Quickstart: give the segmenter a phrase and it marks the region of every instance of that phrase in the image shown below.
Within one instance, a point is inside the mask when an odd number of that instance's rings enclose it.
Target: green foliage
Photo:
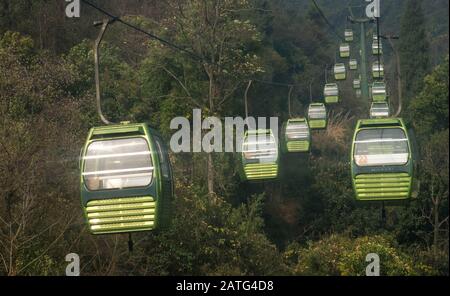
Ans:
[[[143,253],[132,258],[140,263],[138,274],[145,270],[144,274],[197,275],[272,275],[286,272],[279,253],[274,245],[268,241],[263,232],[263,221],[261,217],[263,202],[263,196],[255,196],[245,204],[235,208],[218,196],[212,198],[195,186],[177,183],[177,191],[175,217],[172,227],[169,231],[157,235],[145,241],[140,247]],[[146,256],[150,250],[153,256]]]
[[[421,154],[417,179],[421,184],[418,198],[404,207],[388,207],[388,222],[383,226],[380,222],[380,207],[355,203],[348,162],[350,143],[355,119],[367,115],[361,102],[354,98],[352,88],[342,84],[343,103],[331,110],[328,130],[313,133],[311,155],[282,155],[281,179],[276,182],[251,184],[242,183],[238,177],[239,154],[214,154],[215,194],[207,194],[206,180],[209,175],[206,155],[199,153],[170,155],[176,180],[175,219],[169,231],[134,233],[135,249],[130,255],[126,247],[126,235],[93,237],[86,232],[79,203],[78,154],[89,127],[100,124],[96,114],[93,55],[93,41],[98,31],[91,28],[91,21],[99,16],[89,10],[83,11],[83,22],[54,17],[51,11],[63,11],[47,0],[39,10],[38,4],[26,5],[28,1],[0,0],[0,16],[7,8],[8,16],[0,21],[0,141],[0,259],[6,258],[8,264],[0,264],[0,275],[58,275],[64,273],[66,253],[80,253],[83,275],[363,275],[366,267],[365,255],[373,251],[381,256],[383,275],[448,275],[448,88],[448,59],[421,82],[428,68],[427,34],[418,1],[410,1],[403,21],[401,54],[411,100],[408,116],[418,135]],[[308,85],[312,81],[313,100],[321,97],[325,64],[332,65],[335,46],[321,17],[308,1],[178,1],[182,10],[169,1],[103,1],[98,2],[102,6],[132,15],[124,18],[193,52],[196,58],[162,44],[116,23],[110,27],[101,48],[101,88],[104,113],[112,120],[148,121],[168,139],[173,131],[168,127],[171,119],[178,116],[191,117],[193,108],[201,108],[204,116],[237,116],[243,114],[243,92],[248,79],[255,78],[296,84],[292,97],[294,114],[301,116],[310,100]],[[250,94],[250,115],[287,117],[287,88],[254,82]],[[326,0],[324,11],[337,26],[344,28],[346,5]],[[402,1],[396,1],[382,7],[392,16],[382,25],[389,28],[394,14],[396,24]],[[446,34],[441,26],[434,26],[433,33]],[[426,15],[430,15],[431,4],[424,8]],[[441,56],[435,53],[432,60],[440,60]],[[217,13],[215,4],[223,3]]]
[[[77,193],[76,174],[78,149],[84,133],[79,104],[85,101],[81,98],[75,103],[67,90],[75,80],[65,63],[44,52],[35,52],[30,39],[15,33],[6,33],[0,42],[0,76],[0,242],[1,274],[15,275],[38,274],[56,274],[61,250],[52,249],[61,239],[67,228],[80,213],[73,210],[80,205],[72,199]]]
[[[380,259],[380,271],[381,275],[417,275],[414,269],[414,265],[411,259],[400,252],[398,250],[388,238],[380,236],[373,237],[364,237],[356,239],[351,249],[345,252],[342,256],[341,262],[339,264],[339,269],[342,275],[356,275],[360,276],[365,275],[365,268],[367,264],[365,261],[367,254],[373,253],[378,255]]]
[[[22,61],[26,60],[32,56],[34,52],[34,43],[32,38],[28,36],[23,36],[17,32],[7,31],[3,36],[0,41],[0,49],[3,54],[8,53],[13,54],[19,57]]]
[[[427,246],[428,250],[422,250],[423,254],[434,253],[432,264],[437,270],[442,270],[441,261],[436,259],[448,257],[448,224],[446,220],[448,216],[448,163],[449,155],[448,144],[449,140],[448,125],[448,57],[444,63],[435,68],[433,72],[424,78],[424,89],[411,103],[408,115],[418,136],[419,152],[418,159],[420,160],[416,183],[419,187],[418,192],[418,198],[400,212],[400,221],[396,227],[396,231],[399,242],[419,247]]]
[[[423,90],[415,97],[412,100],[408,110],[408,114],[411,121],[418,136],[424,141],[432,134],[448,128],[449,114],[449,61],[447,56],[446,60],[440,65],[435,68],[432,73],[425,77]]]
[[[404,96],[409,100],[422,90],[423,83],[423,79],[427,73],[429,68],[429,43],[426,31],[426,27],[424,15],[422,8],[422,0],[407,0],[405,10],[401,20],[400,43],[400,55],[404,93]],[[406,105],[410,102],[407,101],[405,105]]]
[[[121,56],[118,48],[108,43],[102,43],[100,50],[100,86],[102,101],[103,113],[114,122],[124,121],[130,119],[130,110],[134,105],[139,93],[139,81],[137,73],[132,68],[129,64],[125,62]],[[77,79],[71,86],[69,90],[74,96],[81,96],[85,95],[94,96],[95,92],[94,76],[93,49],[92,41],[84,40],[83,42],[73,47],[65,57],[66,62],[68,63],[71,71]]]
[[[0,63],[3,70],[0,74],[0,85],[2,102],[2,107],[6,108],[5,111],[12,116],[19,117],[26,117],[41,112],[45,104],[57,102],[60,98],[68,95],[67,89],[75,79],[66,71],[66,64],[58,60],[52,59],[48,53],[44,52],[36,53],[31,39],[18,33],[6,32],[4,36],[0,39]]]
[[[295,275],[323,275],[364,276],[366,273],[366,267],[368,263],[365,260],[367,255],[371,253],[377,254],[380,259],[380,271],[381,275],[425,275],[432,274],[432,268],[422,263],[414,262],[413,258],[400,251],[393,240],[388,236],[366,236],[355,239],[342,235],[332,235],[315,242],[308,242],[307,247],[302,247],[297,244],[292,244],[285,252],[285,259],[293,265]]]

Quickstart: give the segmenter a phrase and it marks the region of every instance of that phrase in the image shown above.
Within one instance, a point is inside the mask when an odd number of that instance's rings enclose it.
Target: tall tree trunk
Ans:
[[[207,67],[206,72],[208,73],[209,79],[209,91],[208,95],[209,105],[209,114],[207,115],[213,115],[214,113],[214,98],[216,91],[215,89],[216,87],[214,76],[213,72],[212,67]],[[210,152],[209,154],[208,152],[207,163],[207,178],[208,194],[213,197],[214,191],[214,172],[214,165],[213,161],[212,152]]]
[[[208,194],[213,195],[214,193],[214,172],[215,174],[214,169],[213,158],[212,153],[208,153],[207,164],[207,173],[208,175],[207,180],[208,190]]]
[[[438,258],[438,252],[439,232],[440,225],[439,218],[439,199],[440,198],[436,197],[433,202],[433,208],[434,206],[433,213],[434,211],[433,239],[433,253],[435,260]]]

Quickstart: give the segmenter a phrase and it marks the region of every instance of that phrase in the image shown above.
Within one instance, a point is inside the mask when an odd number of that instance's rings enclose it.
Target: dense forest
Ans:
[[[350,81],[342,84],[342,102],[328,113],[328,129],[312,133],[312,151],[307,155],[282,155],[278,181],[251,183],[241,181],[239,174],[239,153],[170,153],[175,183],[172,225],[166,230],[134,234],[134,250],[129,252],[126,234],[95,236],[89,233],[80,203],[80,150],[91,127],[102,125],[96,112],[93,45],[99,31],[92,23],[106,17],[82,2],[80,19],[65,16],[66,1],[0,0],[0,275],[65,275],[65,255],[71,253],[80,254],[82,275],[364,275],[367,253],[380,254],[382,275],[449,275],[449,247],[449,113],[448,0],[382,0],[381,33],[399,35],[393,42],[394,49],[384,42],[386,78],[394,107],[398,104],[398,89],[403,91],[402,117],[416,135],[418,151],[417,191],[412,200],[402,205],[386,206],[383,220],[380,205],[358,203],[353,193],[349,157],[356,120],[368,117],[369,103],[355,96]],[[325,81],[324,69],[335,63],[339,42],[332,29],[342,34],[347,26],[348,1],[317,0],[330,26],[310,0],[238,0],[216,1],[182,0],[159,1],[155,0],[91,0],[95,4],[131,23],[193,53],[194,57],[117,22],[110,25],[101,47],[101,81],[104,113],[113,121],[147,122],[161,133],[168,144],[175,130],[170,129],[170,121],[177,116],[192,118],[193,109],[201,109],[204,117],[245,116],[244,93],[249,79],[255,80],[249,92],[249,111],[252,116],[278,117],[280,125],[289,118],[287,85],[295,85],[292,95],[292,114],[303,116],[310,100],[322,100]],[[402,85],[398,85],[395,52],[399,54]],[[371,36],[374,29],[370,27],[366,33]]]

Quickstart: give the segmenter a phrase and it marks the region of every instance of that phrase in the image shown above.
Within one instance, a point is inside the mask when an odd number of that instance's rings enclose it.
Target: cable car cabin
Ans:
[[[278,178],[279,162],[279,148],[278,143],[270,129],[261,129],[257,130],[247,130],[244,136],[242,150],[242,157],[243,169],[241,173],[244,180],[251,181],[260,181],[274,179]]]
[[[389,104],[386,102],[372,102],[370,110],[370,117],[373,118],[386,118],[390,116]]]
[[[172,201],[173,189],[172,172],[166,148],[160,136],[146,124],[121,124],[99,127],[95,127],[90,130],[86,143],[81,152],[80,166],[81,170],[81,202],[88,225],[92,234],[107,234],[144,231],[167,227],[170,221],[170,206]]]
[[[348,43],[345,43],[341,44],[339,49],[340,53],[340,57],[342,58],[346,58],[350,57],[350,45]]]
[[[339,89],[337,84],[335,83],[329,83],[324,86],[324,94],[325,102],[328,104],[338,103],[339,101]]]
[[[346,29],[344,33],[345,41],[348,42],[352,42],[354,38],[353,34],[353,30],[351,29]]]
[[[310,132],[308,121],[306,118],[294,118],[288,120],[284,127],[284,150],[290,153],[300,153],[309,152],[310,150],[311,137]]]
[[[372,44],[372,51],[373,55],[382,55],[383,53],[382,45],[381,41],[379,42],[378,40],[374,40]]]
[[[365,120],[359,120],[355,130],[351,152],[351,170],[356,199],[360,201],[397,201],[409,199],[411,195],[414,166],[410,141],[402,119],[367,119]]]
[[[374,82],[372,85],[371,92],[372,96],[372,100],[376,102],[382,102],[387,101],[387,97],[386,84],[383,82]]]
[[[358,90],[359,89],[361,88],[361,80],[359,79],[354,79],[353,82],[353,88]]]
[[[311,129],[325,129],[327,126],[327,112],[325,104],[321,103],[311,103],[308,108],[308,117],[309,125]]]
[[[334,72],[335,80],[345,80],[346,78],[346,71],[345,64],[343,63],[339,63],[334,65]]]
[[[358,63],[356,59],[350,59],[349,64],[349,69],[352,70],[357,70],[358,68]]]
[[[373,32],[372,36],[373,36],[372,40],[373,38],[373,41],[377,41],[378,40],[378,36],[377,32]]]
[[[374,79],[380,79],[384,78],[384,67],[382,63],[378,63],[378,61],[377,61],[373,63],[372,68],[372,74]]]

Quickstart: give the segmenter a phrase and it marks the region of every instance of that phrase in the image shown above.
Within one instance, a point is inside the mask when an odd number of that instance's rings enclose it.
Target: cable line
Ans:
[[[116,16],[105,10],[86,0],[80,0],[84,3],[90,6],[105,15],[109,17],[114,21],[120,22],[126,26],[135,30],[172,48],[178,50],[187,54],[193,58],[199,61],[203,61],[204,60],[193,52],[187,49],[177,45],[154,34],[123,20],[119,17]]]
[[[330,28],[333,33],[338,37],[340,41],[344,41],[344,39],[338,34],[336,29],[335,28],[329,21],[315,0],[311,0],[315,7],[319,13],[320,15],[326,23]]]
[[[289,84],[278,82],[274,82],[262,80],[256,79],[252,79],[252,81],[253,81],[265,84],[273,85],[277,86],[292,87],[296,85],[293,84]]]

